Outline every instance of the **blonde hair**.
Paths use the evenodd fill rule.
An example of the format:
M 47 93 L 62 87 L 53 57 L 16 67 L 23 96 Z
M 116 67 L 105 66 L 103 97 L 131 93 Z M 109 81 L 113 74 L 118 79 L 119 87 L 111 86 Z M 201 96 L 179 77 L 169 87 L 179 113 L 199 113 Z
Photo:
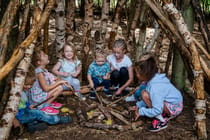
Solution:
M 73 54 L 73 59 L 74 61 L 78 60 L 77 56 L 76 51 L 72 44 L 65 44 L 62 51 L 63 53 L 62 52 L 62 57 L 65 58 L 64 54 L 64 50 L 66 47 L 70 47 L 72 49 L 74 56 Z
M 106 55 L 104 51 L 102 50 L 97 50 L 95 53 L 95 58 L 104 58 L 105 60 L 106 56 Z
M 121 48 L 126 51 L 127 51 L 127 46 L 125 40 L 120 38 L 121 39 L 115 40 L 115 42 L 113 44 L 113 48 Z

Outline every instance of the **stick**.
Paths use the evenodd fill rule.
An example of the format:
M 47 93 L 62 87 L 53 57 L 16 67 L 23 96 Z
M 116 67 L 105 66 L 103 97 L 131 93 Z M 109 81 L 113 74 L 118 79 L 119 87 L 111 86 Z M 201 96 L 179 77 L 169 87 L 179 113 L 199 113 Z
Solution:
M 43 101 L 34 106 L 33 108 L 35 108 L 46 102 L 55 96 L 52 96 Z
M 100 97 L 95 88 L 93 88 L 94 91 L 101 105 L 103 106 L 103 103 Z
M 120 98 L 121 99 L 116 100 L 106 106 L 110 106 L 116 103 L 117 103 L 127 97 L 135 93 L 136 90 L 134 90 L 128 94 L 127 95 Z

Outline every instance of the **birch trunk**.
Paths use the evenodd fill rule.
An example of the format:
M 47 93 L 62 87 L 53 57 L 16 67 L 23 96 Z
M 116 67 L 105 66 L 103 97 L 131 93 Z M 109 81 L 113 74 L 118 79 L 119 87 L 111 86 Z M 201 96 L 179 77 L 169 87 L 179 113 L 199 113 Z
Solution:
M 15 1 L 10 1 L 10 2 L 6 11 L 4 15 L 3 20 L 6 20 L 1 23 L 4 23 L 0 25 L 0 41 L 1 39 L 0 46 L 0 68 L 4 65 L 5 61 L 6 54 L 8 46 L 8 39 L 10 32 L 11 32 L 14 21 L 14 19 L 16 15 L 17 11 L 19 8 L 20 4 L 19 0 L 13 0 Z
M 28 48 L 29 46 L 34 40 L 35 39 L 42 28 L 51 11 L 51 10 L 54 6 L 55 1 L 53 0 L 49 0 L 47 5 L 42 15 L 39 23 L 31 32 L 23 42 L 19 45 L 18 46 L 16 50 L 15 49 L 11 57 L 7 63 L 1 68 L 0 69 L 0 80 L 1 80 L 14 68 L 23 57 L 24 55 L 24 49 Z
M 15 86 L 11 87 L 9 100 L 5 109 L 5 113 L 3 115 L 1 119 L 2 122 L 4 122 L 3 126 L 1 126 L 0 131 L 0 135 L 1 133 L 0 139 L 7 139 L 9 136 L 10 130 L 13 124 L 13 121 L 17 112 L 17 108 L 20 100 L 21 94 L 23 87 L 24 82 L 31 62 L 31 59 L 35 45 L 35 41 L 26 49 L 23 60 L 19 63 L 16 73 L 14 80 L 14 85 Z M 35 28 L 35 25 L 39 23 L 38 22 L 40 19 L 41 11 L 37 6 L 34 13 L 33 28 Z M 35 37 L 35 40 L 36 40 L 37 37 Z
M 64 19 L 65 13 L 64 8 L 65 10 L 64 5 L 64 0 L 57 0 L 56 3 L 57 1 L 57 6 L 55 10 L 56 12 L 56 24 L 55 22 L 56 30 L 56 39 L 55 37 L 56 43 L 56 48 L 57 54 L 60 58 L 61 56 L 60 52 L 63 47 L 65 43 L 65 23 Z
M 196 96 L 195 113 L 196 111 L 195 117 L 196 121 L 195 123 L 196 125 L 197 135 L 199 138 L 200 139 L 207 139 L 206 124 L 206 115 L 205 117 L 206 109 L 206 104 L 204 92 L 203 73 L 201 66 L 201 61 L 200 63 L 199 55 L 190 33 L 189 30 L 188 30 L 183 18 L 179 11 L 174 7 L 173 3 L 166 3 L 164 6 L 165 10 L 169 13 L 168 14 L 172 16 L 178 29 L 178 30 L 184 39 L 185 43 L 185 44 L 189 46 L 189 51 L 191 52 L 192 56 L 192 65 L 194 73 L 194 82 L 193 84 L 196 92 Z

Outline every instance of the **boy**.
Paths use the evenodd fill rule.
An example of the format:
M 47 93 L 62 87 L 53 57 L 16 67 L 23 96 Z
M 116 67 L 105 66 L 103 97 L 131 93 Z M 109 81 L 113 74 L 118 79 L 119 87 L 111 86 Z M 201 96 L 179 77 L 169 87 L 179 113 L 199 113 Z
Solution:
M 109 89 L 110 87 L 110 67 L 108 63 L 107 61 L 106 63 L 106 57 L 103 51 L 98 51 L 97 53 L 96 51 L 95 59 L 89 66 L 88 71 L 87 78 L 89 82 L 89 84 L 92 89 L 96 89 L 99 86 L 104 86 L 104 91 L 106 96 L 108 97 L 112 96 Z M 92 99 L 95 99 L 96 96 L 94 91 L 91 91 L 90 96 L 88 96 Z

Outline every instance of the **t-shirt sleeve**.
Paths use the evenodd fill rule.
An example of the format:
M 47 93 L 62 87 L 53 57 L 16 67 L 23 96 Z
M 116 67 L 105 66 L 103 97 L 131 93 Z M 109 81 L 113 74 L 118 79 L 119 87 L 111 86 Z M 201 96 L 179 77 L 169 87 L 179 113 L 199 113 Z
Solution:
M 111 72 L 110 66 L 107 62 L 106 64 L 106 72 L 109 73 Z
M 87 74 L 90 75 L 92 75 L 93 71 L 93 65 L 91 64 L 90 63 Z
M 128 67 L 132 66 L 132 62 L 130 58 L 127 56 L 127 61 L 126 59 Z
M 44 70 L 40 68 L 36 68 L 35 71 L 36 74 L 44 72 Z

